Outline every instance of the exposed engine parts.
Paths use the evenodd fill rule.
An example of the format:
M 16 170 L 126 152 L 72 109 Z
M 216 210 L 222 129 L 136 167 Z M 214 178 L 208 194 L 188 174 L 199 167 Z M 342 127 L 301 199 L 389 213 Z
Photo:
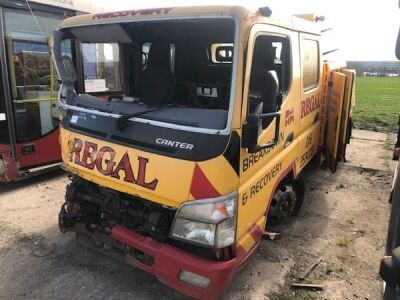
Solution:
M 62 232 L 73 231 L 75 223 L 85 224 L 88 230 L 96 231 L 106 233 L 110 233 L 112 228 L 115 224 L 119 224 L 144 235 L 149 236 L 159 241 L 163 241 L 168 237 L 175 211 L 149 202 L 145 200 L 105 188 L 80 178 L 74 178 L 68 186 L 66 194 L 66 202 L 62 205 L 59 217 L 59 227 Z
M 183 250 L 201 257 L 213 260 L 229 260 L 233 255 L 230 249 L 215 249 L 192 245 L 168 238 L 171 228 L 175 213 L 175 210 L 155 204 L 140 198 L 108 189 L 78 177 L 72 177 L 72 182 L 68 185 L 64 203 L 61 207 L 59 215 L 59 225 L 60 231 L 64 233 L 69 231 L 76 232 L 79 241 L 86 241 L 83 243 L 93 248 L 92 246 L 117 249 L 117 255 L 119 250 L 125 252 L 136 259 L 146 264 L 152 259 L 136 249 L 129 248 L 115 242 L 111 237 L 112 228 L 117 224 L 133 231 L 152 238 L 160 242 L 165 242 Z

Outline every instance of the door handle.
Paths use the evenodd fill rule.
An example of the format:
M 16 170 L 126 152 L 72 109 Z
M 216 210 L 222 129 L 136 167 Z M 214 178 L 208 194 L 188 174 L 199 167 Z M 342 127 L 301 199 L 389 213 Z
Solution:
M 294 133 L 292 132 L 290 132 L 285 141 L 284 148 L 285 148 L 291 144 L 293 142 L 294 138 Z

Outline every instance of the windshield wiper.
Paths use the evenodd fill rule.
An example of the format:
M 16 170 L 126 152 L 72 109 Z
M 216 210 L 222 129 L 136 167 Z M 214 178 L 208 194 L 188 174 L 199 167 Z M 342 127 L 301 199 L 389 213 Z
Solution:
M 140 116 L 151 112 L 158 111 L 162 110 L 166 108 L 176 107 L 178 106 L 174 105 L 169 104 L 169 105 L 160 106 L 156 107 L 153 107 L 149 109 L 141 111 L 122 115 L 116 119 L 117 127 L 118 130 L 123 131 L 126 127 L 128 124 L 128 120 L 132 118 Z

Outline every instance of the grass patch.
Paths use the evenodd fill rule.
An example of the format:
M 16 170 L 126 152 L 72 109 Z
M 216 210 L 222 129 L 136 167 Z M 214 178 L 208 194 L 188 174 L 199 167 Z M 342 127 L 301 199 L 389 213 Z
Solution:
M 392 141 L 388 138 L 385 141 L 384 145 L 384 149 L 392 152 L 394 148 L 394 145 Z
M 376 131 L 391 132 L 397 133 L 397 125 L 400 109 L 400 78 L 392 77 L 360 77 L 356 77 L 356 88 L 355 92 L 356 98 L 356 103 L 353 114 L 353 120 L 357 128 Z
M 341 255 L 337 255 L 337 257 L 342 263 L 346 263 L 349 259 L 349 256 L 347 254 L 343 254 Z
M 325 272 L 327 276 L 331 275 L 334 271 L 334 269 L 332 265 L 330 264 L 328 264 L 326 268 L 326 272 Z
M 300 289 L 292 289 L 291 284 L 295 282 L 299 282 L 297 277 L 292 273 L 288 273 L 285 278 L 285 284 L 281 286 L 277 292 L 273 292 L 269 294 L 264 294 L 271 300 L 315 300 L 319 299 L 317 292 L 312 290 Z M 306 283 L 310 284 L 315 283 L 311 279 L 307 278 L 301 283 Z
M 338 240 L 337 239 L 336 244 L 341 247 L 346 247 L 346 248 L 348 247 L 348 243 L 347 239 L 343 238 Z
M 0 223 L 0 232 L 3 232 L 7 230 L 7 228 L 4 224 Z

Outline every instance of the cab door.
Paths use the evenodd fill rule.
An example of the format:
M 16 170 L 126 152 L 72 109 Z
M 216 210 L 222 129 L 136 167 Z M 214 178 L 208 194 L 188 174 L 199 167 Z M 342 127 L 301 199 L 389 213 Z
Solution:
M 256 223 L 263 231 L 265 224 L 265 217 L 271 198 L 274 186 L 284 172 L 289 172 L 294 163 L 297 152 L 297 141 L 299 118 L 299 82 L 294 79 L 299 77 L 298 52 L 298 33 L 271 25 L 257 24 L 252 27 L 246 49 L 246 68 L 244 76 L 244 82 L 242 112 L 242 124 L 246 123 L 249 116 L 276 112 L 277 110 L 281 112 L 280 118 L 272 118 L 264 125 L 260 120 L 258 128 L 258 145 L 265 145 L 274 140 L 277 131 L 278 137 L 274 146 L 262 149 L 254 153 L 249 153 L 246 148 L 241 148 L 240 157 L 240 177 L 237 236 L 240 244 L 244 244 L 247 250 L 254 244 L 254 239 L 248 236 L 248 229 Z M 270 71 L 275 72 L 278 78 L 280 99 L 278 107 L 272 107 L 268 101 L 264 101 L 268 92 L 267 76 Z
M 322 89 L 322 69 L 319 37 L 315 35 L 300 33 L 299 36 L 301 70 L 300 105 L 299 150 L 298 168 L 300 172 L 314 156 L 318 150 L 320 130 L 322 119 L 322 106 L 323 102 Z

